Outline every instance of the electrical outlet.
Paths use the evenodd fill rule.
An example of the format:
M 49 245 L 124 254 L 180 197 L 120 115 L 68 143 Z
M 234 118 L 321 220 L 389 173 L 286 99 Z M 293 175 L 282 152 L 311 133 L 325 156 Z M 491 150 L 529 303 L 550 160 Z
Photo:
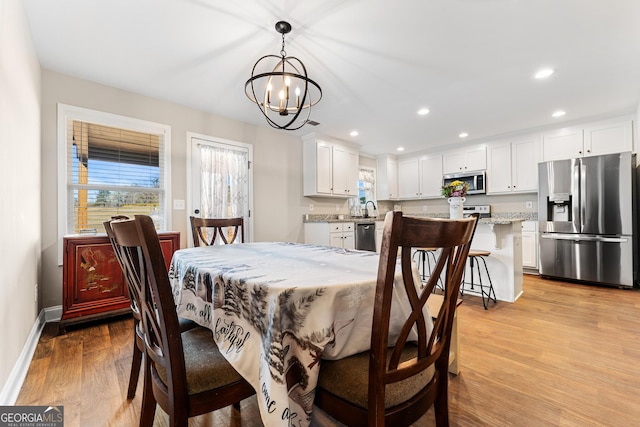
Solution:
M 531 201 L 526 201 L 526 208 L 528 209 L 532 209 L 533 207 L 533 202 Z
M 422 210 L 423 212 L 427 212 L 427 210 L 428 210 L 426 205 L 424 206 L 422 206 Z
M 311 213 L 314 209 L 314 205 L 313 204 L 309 204 L 309 210 Z

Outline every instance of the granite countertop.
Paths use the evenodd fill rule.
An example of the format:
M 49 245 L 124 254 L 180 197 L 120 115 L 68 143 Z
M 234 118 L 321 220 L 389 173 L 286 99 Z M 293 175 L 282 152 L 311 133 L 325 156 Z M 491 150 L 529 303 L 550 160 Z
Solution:
M 384 215 L 380 215 L 376 217 L 352 217 L 348 215 L 340 214 L 307 214 L 303 216 L 303 222 L 306 223 L 329 222 L 329 223 L 340 222 L 372 223 L 384 220 Z M 507 225 L 515 222 L 530 221 L 537 221 L 537 212 L 509 212 L 507 213 L 498 213 L 494 214 L 489 218 L 480 218 L 480 224 Z M 448 213 L 405 213 L 409 216 L 439 218 L 449 218 Z

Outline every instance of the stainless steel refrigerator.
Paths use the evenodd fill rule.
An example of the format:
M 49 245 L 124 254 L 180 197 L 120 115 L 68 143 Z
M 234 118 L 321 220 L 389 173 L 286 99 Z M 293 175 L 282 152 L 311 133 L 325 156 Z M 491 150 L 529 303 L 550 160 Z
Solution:
M 624 287 L 633 287 L 637 280 L 636 251 L 636 155 L 627 152 L 616 154 L 539 163 L 539 231 L 540 275 Z

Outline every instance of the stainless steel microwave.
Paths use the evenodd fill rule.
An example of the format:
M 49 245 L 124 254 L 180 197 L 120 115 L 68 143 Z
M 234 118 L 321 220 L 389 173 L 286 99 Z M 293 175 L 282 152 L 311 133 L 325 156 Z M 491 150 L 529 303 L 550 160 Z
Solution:
M 445 174 L 443 177 L 443 185 L 446 185 L 452 182 L 457 180 L 465 182 L 469 185 L 469 189 L 467 193 L 468 195 L 477 194 L 486 194 L 486 171 L 474 171 L 472 172 L 465 172 L 461 173 Z

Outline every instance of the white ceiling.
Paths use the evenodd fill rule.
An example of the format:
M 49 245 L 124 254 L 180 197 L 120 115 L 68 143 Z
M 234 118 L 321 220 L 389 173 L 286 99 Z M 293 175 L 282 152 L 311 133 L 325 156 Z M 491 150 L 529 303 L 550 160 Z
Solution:
M 465 130 L 473 140 L 580 120 L 636 112 L 640 93 L 640 0 L 223 0 L 24 0 L 40 64 L 47 69 L 262 126 L 268 126 L 258 109 L 244 94 L 244 85 L 257 58 L 267 54 L 279 55 L 281 38 L 274 28 L 276 21 L 286 20 L 294 27 L 286 39 L 286 54 L 302 59 L 310 76 L 322 86 L 323 98 L 311 113 L 311 119 L 321 123 L 318 127 L 305 126 L 295 134 L 317 132 L 361 144 L 363 151 L 373 154 L 395 151 L 397 146 L 405 146 L 407 152 L 446 147 L 459 142 L 458 134 Z M 553 67 L 557 72 L 546 81 L 533 80 L 532 75 L 541 67 Z M 421 107 L 430 108 L 430 114 L 421 118 L 415 112 Z M 550 116 L 558 108 L 568 113 L 558 120 Z M 348 134 L 356 128 L 360 135 L 354 139 Z

